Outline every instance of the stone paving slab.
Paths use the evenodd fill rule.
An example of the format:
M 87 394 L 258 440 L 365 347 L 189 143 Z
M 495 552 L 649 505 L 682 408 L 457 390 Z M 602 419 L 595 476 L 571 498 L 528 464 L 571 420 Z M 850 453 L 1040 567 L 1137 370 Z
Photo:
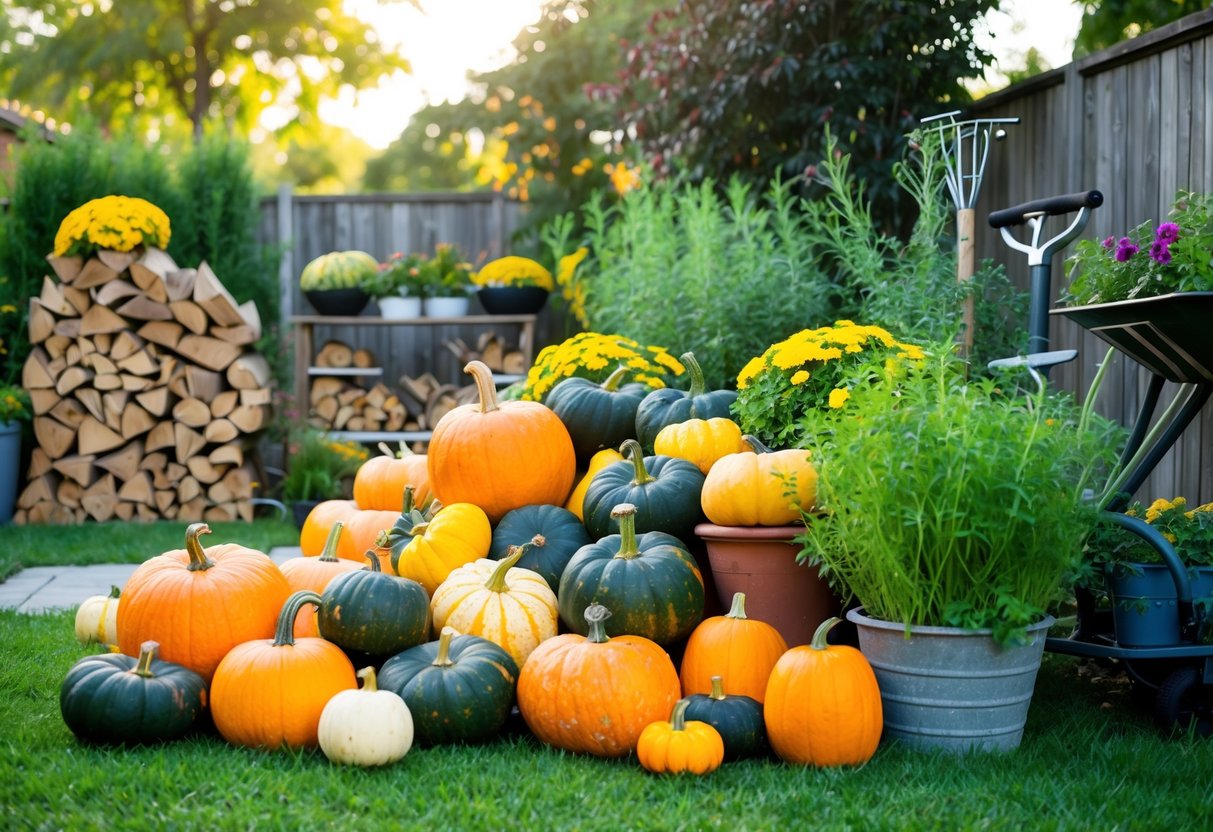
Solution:
M 7 608 L 26 613 L 35 613 L 74 607 L 90 596 L 108 594 L 112 586 L 123 587 L 139 564 L 105 564 L 73 567 L 32 567 L 19 572 L 0 584 L 0 608 Z M 302 555 L 299 547 L 274 547 L 268 554 L 277 563 Z

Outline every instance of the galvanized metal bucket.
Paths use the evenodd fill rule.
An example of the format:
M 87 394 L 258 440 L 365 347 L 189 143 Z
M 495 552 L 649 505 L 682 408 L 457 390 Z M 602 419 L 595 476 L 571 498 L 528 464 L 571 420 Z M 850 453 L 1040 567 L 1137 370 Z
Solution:
M 1004 648 L 994 641 L 990 630 L 969 630 L 947 627 L 914 626 L 908 639 L 904 624 L 870 618 L 859 608 L 848 611 L 847 618 L 857 626 L 860 648 L 873 668 L 881 693 L 884 718 L 884 737 L 921 749 L 940 749 L 956 752 L 1013 750 L 1020 745 L 1048 629 L 1054 621 L 1050 616 L 1029 628 L 1027 645 Z

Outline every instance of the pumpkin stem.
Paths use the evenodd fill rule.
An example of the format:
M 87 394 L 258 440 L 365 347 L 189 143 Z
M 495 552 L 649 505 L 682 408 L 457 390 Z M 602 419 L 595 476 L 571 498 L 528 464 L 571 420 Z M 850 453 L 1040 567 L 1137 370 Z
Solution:
M 211 530 L 206 523 L 193 523 L 186 529 L 186 550 L 189 556 L 188 571 L 204 571 L 213 567 L 215 563 L 207 557 L 204 549 L 199 541 L 199 536 L 203 534 L 210 534 Z
M 723 676 L 716 675 L 711 677 L 711 690 L 709 695 L 712 700 L 719 701 L 724 700 L 726 697 L 723 687 Z
M 754 436 L 747 434 L 742 436 L 742 440 L 752 448 L 754 452 L 759 454 L 766 453 L 770 453 L 771 449 Z
M 130 672 L 144 678 L 152 678 L 154 674 L 151 669 L 152 662 L 155 660 L 159 646 L 158 642 L 149 639 L 141 644 L 140 652 L 137 665 Z
M 605 620 L 611 616 L 610 610 L 601 604 L 590 604 L 583 614 L 589 628 L 586 640 L 591 643 L 604 643 L 610 640 L 605 631 Z
M 536 533 L 532 538 L 529 545 L 540 548 L 546 545 L 546 538 L 544 535 Z
M 390 548 L 389 529 L 381 529 L 377 534 L 374 543 L 376 549 Z
M 114 599 L 120 598 L 120 588 L 116 585 L 111 585 L 111 589 L 108 597 Z
M 600 386 L 604 391 L 613 392 L 617 391 L 620 383 L 631 370 L 626 365 L 620 365 L 604 380 Z
M 344 525 L 342 521 L 336 521 L 328 534 L 324 547 L 320 556 L 320 560 L 326 562 L 334 562 L 338 560 L 337 554 L 340 536 L 343 530 Z
M 456 663 L 449 657 L 450 644 L 453 636 L 458 634 L 458 631 L 453 628 L 448 626 L 444 626 L 441 631 L 439 639 L 438 652 L 431 666 L 438 667 L 450 667 Z
M 412 512 L 415 507 L 415 487 L 411 484 L 404 486 L 402 514 L 407 515 Z
M 620 503 L 613 508 L 610 516 L 618 521 L 620 533 L 620 542 L 619 549 L 614 557 L 629 559 L 637 557 L 640 553 L 637 543 L 637 539 L 635 531 L 635 517 L 636 507 L 630 503 Z
M 369 571 L 374 572 L 382 572 L 382 566 L 379 558 L 374 550 L 368 550 L 364 553 L 364 557 L 370 561 L 370 567 Z
M 674 706 L 670 721 L 672 731 L 685 731 L 685 713 L 690 703 L 688 699 L 684 698 L 678 701 Z
M 655 480 L 647 471 L 644 465 L 643 449 L 637 440 L 629 438 L 623 442 L 619 449 L 621 454 L 633 463 L 635 474 L 630 484 L 634 486 L 644 485 Z
M 741 619 L 743 620 L 747 618 L 745 610 L 745 594 L 742 592 L 735 592 L 733 596 L 730 609 L 726 617 L 733 619 Z
M 530 547 L 530 542 L 519 546 L 510 546 L 507 553 L 507 557 L 501 560 L 485 584 L 485 589 L 499 593 L 505 592 L 509 589 L 506 580 L 507 571 L 513 567 Z
M 375 692 L 378 690 L 377 683 L 377 678 L 374 666 L 368 666 L 361 669 L 356 673 L 357 677 L 363 680 L 363 685 L 362 690 L 368 692 Z
M 680 356 L 680 360 L 684 365 L 688 371 L 690 376 L 690 386 L 687 395 L 690 399 L 702 395 L 705 391 L 705 383 L 703 373 L 701 368 L 694 356 L 690 351 Z
M 463 369 L 465 373 L 472 374 L 477 389 L 479 400 L 479 412 L 486 413 L 499 410 L 495 386 L 492 377 L 492 372 L 489 367 L 479 360 L 474 360 L 467 363 Z
M 831 617 L 820 624 L 814 634 L 810 646 L 813 650 L 824 650 L 828 648 L 827 636 L 829 631 L 842 620 L 837 617 Z
M 295 645 L 294 632 L 294 622 L 303 605 L 310 603 L 319 608 L 322 602 L 321 596 L 316 592 L 309 590 L 300 590 L 289 596 L 286 600 L 277 621 L 273 646 L 291 646 Z
M 424 521 L 415 523 L 408 532 L 410 536 L 415 537 L 423 536 L 428 527 L 429 520 L 422 520 Z

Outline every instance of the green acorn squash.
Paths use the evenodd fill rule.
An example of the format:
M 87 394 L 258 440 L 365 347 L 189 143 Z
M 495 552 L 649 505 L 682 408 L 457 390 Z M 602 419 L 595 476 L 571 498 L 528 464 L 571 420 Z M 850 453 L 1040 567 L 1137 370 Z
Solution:
M 708 723 L 717 729 L 724 741 L 726 760 L 764 755 L 768 749 L 762 703 L 746 695 L 725 695 L 721 676 L 713 676 L 711 694 L 694 694 L 687 697 L 688 704 L 685 716 L 687 720 L 696 720 Z
M 584 523 L 591 536 L 596 539 L 619 531 L 619 523 L 611 516 L 616 505 L 627 503 L 635 505 L 635 527 L 638 532 L 662 531 L 684 541 L 691 539 L 695 525 L 702 522 L 701 493 L 705 478 L 696 465 L 686 460 L 661 455 L 644 457 L 637 440 L 627 440 L 620 449 L 627 459 L 613 463 L 598 473 L 588 487 L 583 504 Z
M 658 531 L 637 535 L 635 531 L 635 507 L 627 503 L 617 506 L 614 512 L 620 527 L 619 535 L 609 535 L 579 550 L 564 570 L 558 592 L 558 606 L 561 619 L 569 630 L 585 636 L 589 630 L 584 611 L 593 604 L 609 605 L 613 612 L 606 625 L 608 635 L 639 635 L 665 646 L 689 634 L 702 619 L 705 599 L 703 579 L 694 559 L 677 539 Z
M 379 689 L 394 691 L 403 699 L 413 717 L 416 742 L 421 745 L 479 741 L 495 736 L 503 725 L 513 705 L 519 669 L 511 656 L 499 645 L 478 636 L 460 635 L 453 628 L 444 627 L 438 640 L 413 647 L 387 660 L 379 672 Z
M 352 651 L 372 657 L 385 657 L 422 643 L 428 638 L 430 625 L 429 596 L 420 584 L 410 579 L 390 575 L 382 571 L 379 559 L 372 551 L 367 553 L 370 569 L 343 573 L 334 578 L 324 589 L 318 615 L 318 627 L 322 636 L 348 652 Z
M 512 546 L 531 544 L 516 565 L 534 571 L 544 577 L 554 592 L 558 589 L 560 577 L 569 560 L 580 548 L 593 540 L 579 518 L 566 508 L 550 505 L 529 505 L 512 510 L 504 516 L 493 531 L 489 559 L 501 560 L 507 557 Z
M 637 408 L 636 421 L 636 436 L 647 454 L 653 452 L 655 438 L 662 428 L 668 425 L 683 422 L 693 418 L 707 419 L 715 417 L 731 418 L 731 406 L 738 394 L 731 390 L 705 390 L 703 373 L 692 353 L 685 353 L 680 359 L 687 369 L 690 377 L 690 388 L 686 392 L 670 388 L 661 388 L 648 393 Z
M 600 384 L 580 377 L 567 378 L 557 383 L 547 395 L 545 402 L 566 426 L 572 440 L 579 465 L 585 466 L 595 452 L 603 448 L 616 448 L 627 438 L 635 438 L 637 409 L 651 388 L 641 383 L 620 384 L 630 369 L 621 365 Z

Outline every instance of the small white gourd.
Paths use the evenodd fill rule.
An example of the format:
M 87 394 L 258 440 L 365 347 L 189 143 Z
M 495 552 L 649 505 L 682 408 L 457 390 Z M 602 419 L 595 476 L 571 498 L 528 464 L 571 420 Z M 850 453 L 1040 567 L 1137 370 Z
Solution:
M 86 598 L 78 608 L 74 623 L 76 637 L 80 643 L 86 645 L 98 643 L 111 648 L 118 643 L 117 628 L 117 617 L 120 599 L 120 592 L 118 586 L 113 586 L 109 595 L 97 595 Z
M 319 745 L 326 757 L 334 763 L 367 767 L 384 765 L 398 761 L 410 750 L 414 737 L 414 726 L 410 711 L 402 699 L 395 692 L 378 689 L 374 667 L 365 667 L 356 674 L 364 681 L 362 689 L 341 691 L 328 701 L 321 714 L 318 729 Z

